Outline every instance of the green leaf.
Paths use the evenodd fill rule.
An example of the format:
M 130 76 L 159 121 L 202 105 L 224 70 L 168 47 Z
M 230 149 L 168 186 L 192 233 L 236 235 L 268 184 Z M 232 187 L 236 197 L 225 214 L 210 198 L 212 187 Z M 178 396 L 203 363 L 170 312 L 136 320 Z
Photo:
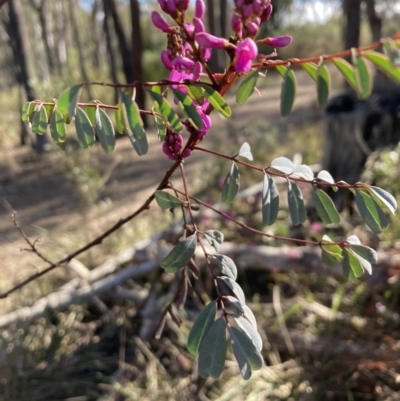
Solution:
M 206 97 L 215 110 L 225 117 L 228 118 L 230 117 L 232 113 L 230 108 L 227 104 L 222 96 L 210 86 L 208 85 L 202 85 L 200 86 L 204 89 L 204 93 Z
M 46 133 L 47 125 L 47 116 L 46 109 L 41 105 L 39 105 L 36 109 L 34 115 L 33 114 L 32 127 L 32 131 L 33 133 L 42 135 Z
M 317 81 L 318 75 L 318 66 L 314 63 L 302 63 L 301 66 L 309 75 L 314 81 Z
M 123 105 L 121 101 L 119 101 L 118 105 L 118 109 L 115 110 L 115 119 L 117 130 L 121 135 L 127 134 L 127 130 L 124 117 L 123 109 Z
M 357 90 L 358 86 L 355 73 L 354 67 L 347 61 L 341 58 L 334 58 L 330 60 L 333 62 L 333 63 L 338 69 L 342 74 L 346 80 L 351 86 L 353 89 Z
M 231 279 L 236 280 L 237 276 L 237 268 L 235 264 L 232 259 L 227 256 L 219 254 L 214 254 L 216 255 L 212 255 L 222 275 L 224 275 L 231 278 Z
M 287 116 L 291 111 L 295 100 L 297 84 L 295 74 L 291 69 L 287 69 L 284 76 L 284 80 L 282 84 L 281 95 L 281 99 L 280 108 L 282 116 Z
M 244 317 L 237 314 L 233 314 L 231 315 L 235 322 L 242 331 L 245 332 L 255 345 L 258 350 L 261 351 L 262 347 L 262 340 L 257 330 L 257 327 L 252 324 L 249 320 Z
M 263 188 L 262 203 L 262 214 L 263 224 L 270 226 L 275 222 L 278 215 L 279 207 L 279 195 L 278 190 L 274 181 L 269 175 L 265 175 L 264 178 Z
M 389 59 L 392 64 L 397 67 L 399 67 L 400 65 L 400 51 L 396 44 L 394 40 L 390 38 L 386 38 L 383 45 L 383 49 L 385 54 Z
M 302 193 L 298 186 L 289 180 L 288 185 L 288 202 L 289 210 L 292 222 L 294 226 L 302 224 L 306 219 L 307 215 Z
M 57 107 L 53 112 L 50 119 L 50 130 L 51 136 L 54 142 L 57 143 L 62 143 L 65 141 L 66 137 L 66 128 L 64 119 L 62 115 L 58 110 Z
M 390 78 L 396 82 L 400 84 L 400 69 L 393 65 L 390 61 L 388 57 L 378 52 L 371 51 L 363 54 L 368 59 L 379 69 L 383 72 Z
M 333 202 L 329 196 L 323 190 L 318 188 L 314 188 L 313 193 L 313 198 L 316 210 L 319 216 L 324 224 L 339 224 L 341 219 L 340 215 L 337 210 Z
M 21 118 L 24 123 L 28 125 L 31 120 L 30 115 L 30 110 L 33 105 L 33 111 L 34 109 L 34 104 L 30 102 L 28 102 L 23 104 L 21 111 Z
M 355 198 L 356 198 L 356 203 L 360 213 L 365 222 L 372 231 L 377 234 L 381 233 L 383 229 L 388 228 L 388 222 L 386 217 L 381 208 L 375 200 L 369 195 L 363 191 L 357 190 Z
M 365 99 L 369 97 L 371 93 L 372 89 L 372 74 L 363 56 L 356 56 L 354 61 L 355 75 L 357 84 L 357 88 L 356 88 L 358 95 L 360 99 Z
M 145 136 L 137 140 L 134 136 L 128 135 L 128 137 L 136 152 L 139 156 L 143 156 L 143 155 L 147 154 L 148 150 L 148 146 L 147 137 Z
M 278 66 L 275 66 L 275 68 L 282 77 L 284 77 L 286 73 L 287 69 L 288 68 L 282 65 Z
M 85 108 L 85 111 L 93 127 L 96 127 L 96 121 L 97 105 L 96 107 L 92 106 L 89 106 Z M 95 105 L 98 103 L 92 100 L 88 103 Z
M 193 256 L 197 245 L 197 235 L 193 234 L 177 244 L 172 250 L 166 258 L 161 262 L 161 266 L 169 273 L 173 273 L 184 267 L 190 260 Z
M 263 358 L 251 339 L 249 338 L 247 334 L 240 330 L 234 327 L 229 327 L 230 334 L 230 338 L 233 351 L 236 359 L 239 365 L 240 371 L 243 378 L 247 381 L 251 376 L 252 370 L 259 370 L 263 365 Z
M 273 168 L 273 169 L 282 173 L 288 175 L 293 173 L 295 167 L 292 161 L 288 159 L 285 157 L 280 157 L 273 159 L 269 167 Z
M 205 94 L 205 92 L 203 88 L 196 85 L 186 85 L 186 86 L 188 93 L 191 97 L 193 99 L 200 105 L 203 105 L 205 98 L 204 92 Z
M 240 187 L 240 176 L 239 169 L 233 161 L 232 165 L 224 182 L 222 192 L 222 202 L 229 204 L 231 204 L 235 199 Z
M 45 103 L 47 103 L 47 104 L 43 104 L 43 106 L 46 110 L 47 116 L 47 122 L 49 125 L 51 117 L 51 116 L 55 107 L 56 103 L 55 104 L 56 100 L 51 98 L 49 98 L 45 100 Z
M 391 194 L 384 190 L 378 187 L 372 186 L 368 188 L 369 192 L 374 199 L 381 207 L 385 207 L 386 208 L 394 215 L 397 208 L 397 202 L 396 200 Z
M 362 275 L 364 271 L 363 267 L 360 261 L 354 253 L 353 253 L 348 249 L 344 249 L 343 254 L 343 269 L 345 277 L 349 280 L 353 280 L 355 278 L 362 276 Z
M 241 147 L 239 151 L 238 156 L 240 156 L 246 158 L 251 161 L 253 160 L 253 157 L 250 146 L 248 143 L 249 142 L 244 142 Z
M 370 265 L 377 263 L 378 259 L 378 257 L 376 251 L 371 248 L 367 247 L 368 246 L 360 245 L 353 244 L 348 247 L 359 260 L 365 270 L 370 274 L 372 274 L 372 266 Z
M 249 74 L 245 76 L 241 82 L 236 94 L 236 102 L 239 104 L 244 104 L 252 94 L 253 93 L 256 86 L 259 75 L 258 70 L 254 70 L 249 73 Z
M 203 309 L 197 318 L 193 325 L 191 329 L 188 337 L 187 346 L 188 350 L 192 355 L 197 356 L 200 343 L 206 334 L 207 334 L 215 319 L 217 310 L 217 301 L 212 301 Z
M 164 139 L 166 135 L 166 127 L 163 119 L 156 115 L 154 115 L 157 128 L 157 132 L 159 139 L 159 140 L 161 143 Z M 154 112 L 160 114 L 158 106 L 154 106 Z
M 203 122 L 200 116 L 197 111 L 197 110 L 189 96 L 177 89 L 172 89 L 175 96 L 191 121 L 195 126 L 199 130 L 203 128 Z
M 83 85 L 79 85 L 75 85 L 68 88 L 59 96 L 57 103 L 57 107 L 58 111 L 62 114 L 65 121 L 68 125 L 72 120 L 76 112 L 76 108 L 81 91 Z
M 314 174 L 311 168 L 307 165 L 298 165 L 300 166 L 295 166 L 292 174 L 297 176 L 308 180 L 313 180 L 314 178 Z
M 221 277 L 217 277 L 218 286 L 223 296 L 224 295 L 228 295 L 232 294 L 243 304 L 245 304 L 245 297 L 244 293 L 242 289 L 237 282 L 226 276 L 219 276 Z
M 224 235 L 222 232 L 215 230 L 208 230 L 204 232 L 205 237 L 209 244 L 218 252 L 221 245 L 224 239 Z
M 115 134 L 113 125 L 110 119 L 104 110 L 100 108 L 96 108 L 95 116 L 96 124 L 96 129 L 97 135 L 103 150 L 106 153 L 110 153 L 114 151 L 115 147 Z
M 137 105 L 126 92 L 121 92 L 121 98 L 123 103 L 125 107 L 127 120 L 132 133 L 135 140 L 139 140 L 146 136 L 139 110 Z
M 317 86 L 317 99 L 318 107 L 322 107 L 321 108 L 325 106 L 328 100 L 330 88 L 331 81 L 329 72 L 326 66 L 322 65 L 318 67 Z
M 200 375 L 205 378 L 211 377 L 215 379 L 219 378 L 223 370 L 225 363 L 227 348 L 226 327 L 225 318 L 221 317 L 215 320 L 208 332 L 204 337 L 200 344 L 198 354 L 199 352 L 199 358 L 198 363 Z
M 155 193 L 155 197 L 156 201 L 161 208 L 164 209 L 169 209 L 177 207 L 180 207 L 183 203 L 180 199 L 172 195 L 165 191 L 159 190 L 158 189 Z
M 148 92 L 155 102 L 158 104 L 159 112 L 173 130 L 178 132 L 182 130 L 182 125 L 180 121 L 179 117 L 172 108 L 168 101 L 160 94 L 156 93 L 152 91 L 148 91 Z
M 333 267 L 342 261 L 343 258 L 342 253 L 342 248 L 334 243 L 328 235 L 323 235 L 321 243 L 320 243 L 322 251 L 322 259 L 324 263 L 328 266 Z
M 78 139 L 81 147 L 86 149 L 95 146 L 95 137 L 94 130 L 86 113 L 78 106 L 76 110 L 75 121 L 75 127 L 77 134 Z

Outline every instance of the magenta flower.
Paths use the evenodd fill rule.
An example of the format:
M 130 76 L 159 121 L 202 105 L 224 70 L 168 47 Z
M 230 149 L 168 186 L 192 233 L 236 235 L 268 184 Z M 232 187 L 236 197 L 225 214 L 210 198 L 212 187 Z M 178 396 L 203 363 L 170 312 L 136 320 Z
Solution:
M 235 54 L 236 56 L 236 63 L 235 68 L 236 72 L 241 73 L 247 73 L 251 70 L 252 66 L 252 60 L 256 58 L 258 53 L 257 47 L 254 41 L 250 38 L 246 38 L 237 46 Z
M 273 7 L 270 3 L 264 10 L 261 16 L 261 19 L 262 23 L 266 22 L 270 17 L 272 13 L 273 9 Z
M 173 67 L 171 61 L 172 56 L 172 52 L 169 48 L 168 50 L 163 50 L 161 53 L 161 60 L 165 67 L 169 70 L 171 70 Z
M 168 24 L 157 11 L 152 11 L 151 15 L 151 19 L 154 26 L 164 32 L 171 33 L 173 32 L 173 27 Z
M 199 45 L 206 48 L 220 49 L 230 46 L 229 42 L 225 39 L 220 37 L 217 37 L 205 32 L 200 32 L 195 35 L 195 39 Z
M 205 29 L 204 24 L 202 20 L 198 18 L 194 18 L 193 21 L 194 29 L 196 33 L 206 32 L 205 31 Z
M 204 17 L 205 11 L 205 4 L 203 0 L 196 0 L 195 7 L 195 17 L 201 19 Z
M 292 42 L 292 37 L 288 35 L 284 35 L 282 36 L 275 37 L 271 37 L 264 39 L 264 43 L 273 47 L 277 47 L 279 48 L 284 47 L 288 45 Z

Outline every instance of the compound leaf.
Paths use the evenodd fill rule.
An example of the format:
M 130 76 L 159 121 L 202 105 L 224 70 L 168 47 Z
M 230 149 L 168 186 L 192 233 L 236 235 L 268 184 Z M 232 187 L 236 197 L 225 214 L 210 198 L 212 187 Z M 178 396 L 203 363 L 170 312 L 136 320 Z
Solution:
M 199 356 L 198 364 L 200 375 L 205 378 L 211 377 L 216 379 L 220 377 L 225 364 L 227 348 L 226 325 L 224 318 L 220 317 L 213 323 L 201 342 L 198 350 Z
M 197 235 L 193 234 L 177 244 L 172 250 L 166 258 L 161 262 L 161 266 L 169 273 L 173 273 L 184 267 L 190 260 L 193 256 L 197 245 Z
M 253 93 L 256 86 L 259 75 L 258 70 L 254 70 L 247 75 L 246 75 L 240 84 L 236 94 L 236 103 L 241 104 L 245 103 L 252 94 Z
M 192 327 L 189 334 L 187 343 L 187 347 L 189 351 L 192 355 L 196 356 L 198 353 L 199 346 L 202 340 L 209 330 L 215 319 L 217 310 L 217 305 L 216 301 L 212 301 L 204 308 L 197 318 Z
M 233 161 L 232 165 L 224 182 L 222 190 L 222 202 L 229 204 L 231 204 L 235 199 L 240 187 L 240 174 L 237 166 Z
M 155 193 L 155 198 L 158 205 L 163 209 L 169 209 L 181 206 L 183 203 L 180 199 L 172 195 L 165 191 L 159 190 L 158 189 Z

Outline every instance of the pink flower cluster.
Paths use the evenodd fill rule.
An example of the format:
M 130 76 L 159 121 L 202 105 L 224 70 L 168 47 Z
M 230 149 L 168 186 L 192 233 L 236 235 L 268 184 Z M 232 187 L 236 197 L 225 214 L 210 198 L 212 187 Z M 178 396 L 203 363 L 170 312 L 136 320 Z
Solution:
M 174 133 L 169 133 L 165 138 L 163 145 L 163 152 L 167 155 L 170 160 L 176 160 L 180 157 L 184 158 L 190 156 L 191 152 L 190 149 L 186 149 L 180 154 L 182 147 L 183 143 L 183 139 L 181 135 Z

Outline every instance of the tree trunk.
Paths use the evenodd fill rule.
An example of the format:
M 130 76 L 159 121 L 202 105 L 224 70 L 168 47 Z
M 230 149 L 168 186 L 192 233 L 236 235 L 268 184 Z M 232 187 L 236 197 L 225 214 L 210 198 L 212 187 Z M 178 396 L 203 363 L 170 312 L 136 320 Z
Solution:
M 375 7 L 375 0 L 363 0 L 366 4 L 366 10 L 370 26 L 373 42 L 377 41 L 381 38 L 382 34 L 382 22 L 381 18 L 377 15 Z
M 120 54 L 122 59 L 123 69 L 124 73 L 127 83 L 130 83 L 134 81 L 133 72 L 134 68 L 133 63 L 133 58 L 131 54 L 131 49 L 126 37 L 121 20 L 116 7 L 115 0 L 104 0 L 104 4 L 106 7 L 106 12 L 111 14 L 114 23 L 114 27 L 118 40 L 120 50 Z
M 349 49 L 355 47 L 359 47 L 360 34 L 361 18 L 361 0 L 343 0 L 343 14 L 345 19 L 344 36 L 344 48 Z
M 140 21 L 140 6 L 138 0 L 130 0 L 131 15 L 132 31 L 132 43 L 133 65 L 133 81 L 143 81 L 143 68 L 142 64 L 143 54 L 143 44 L 141 28 Z M 145 109 L 145 95 L 144 91 L 142 87 L 138 87 L 136 90 L 136 101 L 140 109 Z M 146 116 L 142 114 L 142 118 L 145 125 L 147 125 Z
M 116 56 L 114 50 L 109 21 L 110 15 L 107 11 L 107 1 L 103 0 L 103 6 L 104 16 L 103 25 L 106 41 L 107 53 L 108 57 L 109 69 L 110 76 L 113 83 L 117 83 L 118 81 L 117 75 Z M 118 101 L 118 90 L 119 89 L 115 88 L 114 95 L 114 100 L 116 104 Z
M 100 4 L 98 0 L 94 0 L 92 9 L 92 13 L 91 17 L 92 21 L 92 34 L 94 47 L 93 50 L 93 62 L 95 66 L 99 67 L 102 65 L 101 42 L 101 31 L 100 31 L 98 19 L 97 19 L 100 8 Z
M 56 39 L 55 56 L 58 72 L 60 76 L 67 63 L 66 33 L 65 19 L 65 15 L 63 12 L 63 7 L 60 1 L 56 1 L 53 10 L 53 20 L 55 21 L 56 31 Z
M 227 38 L 227 0 L 220 0 L 220 21 L 221 33 L 221 37 Z
M 37 99 L 37 95 L 34 89 L 31 85 L 28 64 L 29 55 L 28 50 L 28 37 L 25 28 L 25 23 L 21 4 L 20 0 L 14 0 L 9 3 L 9 19 L 5 24 L 13 54 L 16 73 L 16 80 L 19 86 L 19 91 L 20 107 L 26 100 L 31 101 Z M 21 133 L 20 131 L 21 144 L 31 142 L 40 154 L 44 149 L 44 145 L 46 142 L 46 135 L 36 135 L 36 140 L 30 129 L 21 125 Z
M 70 18 L 72 29 L 74 39 L 78 53 L 79 61 L 79 65 L 81 72 L 82 77 L 84 81 L 89 81 L 89 79 L 86 68 L 85 64 L 85 60 L 79 34 L 78 25 L 77 27 L 75 9 L 77 6 L 76 0 L 69 0 L 68 3 L 69 4 Z M 90 86 L 86 84 L 86 89 L 90 100 L 94 97 L 91 96 Z

